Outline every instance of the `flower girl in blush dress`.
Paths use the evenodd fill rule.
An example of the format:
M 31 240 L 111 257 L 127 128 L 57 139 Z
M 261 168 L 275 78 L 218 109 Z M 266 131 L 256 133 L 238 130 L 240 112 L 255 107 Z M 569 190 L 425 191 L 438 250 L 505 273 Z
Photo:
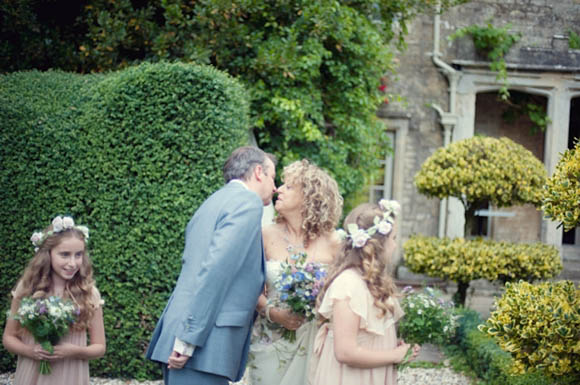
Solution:
M 86 250 L 86 241 L 88 237 L 88 229 L 84 226 L 76 226 L 72 218 L 59 216 L 54 219 L 49 227 L 43 231 L 34 233 L 31 240 L 36 248 L 35 254 L 25 270 L 14 291 L 10 311 L 3 335 L 3 345 L 9 351 L 19 356 L 13 385 L 60 385 L 64 384 L 89 385 L 89 369 L 88 360 L 103 356 L 106 348 L 101 299 L 92 277 L 92 266 Z M 44 350 L 14 317 L 17 313 L 22 299 L 26 297 L 45 298 L 56 296 L 73 302 L 78 310 L 78 317 L 67 333 L 59 341 L 52 354 Z M 39 374 L 40 361 L 48 361 L 52 370 L 50 374 Z M 87 330 L 90 337 L 90 344 L 87 346 Z
M 318 314 L 324 322 L 316 335 L 309 379 L 311 385 L 355 384 L 360 385 L 395 385 L 397 380 L 395 365 L 403 361 L 409 349 L 411 361 L 418 355 L 419 346 L 411 346 L 403 341 L 397 341 L 396 323 L 404 314 L 395 296 L 396 289 L 393 281 L 386 272 L 392 255 L 396 248 L 396 227 L 394 221 L 399 209 L 398 202 L 382 200 L 378 204 L 363 204 L 354 209 L 345 219 L 344 226 L 348 230 L 342 232 L 344 240 L 343 251 L 335 260 L 330 270 L 326 285 L 318 298 Z

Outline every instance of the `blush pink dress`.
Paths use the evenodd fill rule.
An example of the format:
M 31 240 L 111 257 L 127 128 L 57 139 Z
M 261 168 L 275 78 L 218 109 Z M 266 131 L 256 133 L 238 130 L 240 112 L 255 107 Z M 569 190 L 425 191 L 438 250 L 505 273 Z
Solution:
M 314 344 L 314 348 L 309 377 L 309 385 L 395 385 L 397 381 L 397 375 L 395 365 L 390 365 L 369 369 L 352 367 L 341 363 L 336 360 L 334 350 L 333 321 L 332 316 L 334 303 L 340 300 L 347 300 L 351 310 L 360 317 L 360 322 L 358 336 L 358 344 L 370 350 L 389 350 L 395 348 L 397 344 L 396 328 L 395 324 L 404 314 L 397 300 L 391 297 L 389 301 L 394 310 L 379 319 L 379 309 L 374 306 L 374 300 L 366 284 L 358 272 L 352 268 L 344 271 L 332 282 L 323 299 L 318 312 L 330 321 L 319 327 Z
M 88 360 L 80 359 L 66 359 L 50 362 L 51 370 L 51 374 L 47 375 L 43 375 L 39 374 L 39 367 L 40 361 L 35 360 L 22 356 L 18 356 L 17 366 L 14 379 L 14 385 L 65 385 L 69 384 L 73 385 L 89 385 L 89 365 Z M 65 342 L 81 346 L 87 346 L 87 330 L 78 331 L 72 330 L 62 337 L 60 342 Z M 93 293 L 92 304 L 96 307 L 102 306 L 103 302 L 97 289 L 93 287 Z M 30 333 L 23 329 L 22 340 L 25 344 L 35 344 L 34 339 Z

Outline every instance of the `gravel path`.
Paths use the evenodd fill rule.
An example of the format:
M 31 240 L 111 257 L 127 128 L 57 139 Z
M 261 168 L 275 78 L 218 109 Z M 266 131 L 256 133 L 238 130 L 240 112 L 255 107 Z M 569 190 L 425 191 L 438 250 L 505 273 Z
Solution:
M 448 368 L 429 369 L 421 368 L 407 368 L 399 373 L 398 378 L 398 385 L 470 385 L 471 381 L 468 377 L 454 372 Z M 91 378 L 90 385 L 163 385 L 163 381 L 147 381 L 127 380 L 113 379 Z M 13 376 L 10 374 L 0 374 L 0 385 L 12 385 L 12 380 Z M 242 383 L 237 384 L 241 385 Z

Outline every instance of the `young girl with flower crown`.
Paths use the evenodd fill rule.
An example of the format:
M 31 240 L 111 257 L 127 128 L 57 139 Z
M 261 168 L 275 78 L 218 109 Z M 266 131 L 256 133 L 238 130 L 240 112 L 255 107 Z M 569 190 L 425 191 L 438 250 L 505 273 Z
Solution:
M 395 324 L 404 314 L 396 298 L 396 287 L 387 270 L 396 247 L 396 227 L 394 221 L 400 208 L 397 202 L 382 200 L 377 204 L 363 204 L 354 209 L 343 222 L 346 231 L 342 231 L 344 241 L 342 253 L 333 262 L 324 289 L 319 295 L 317 307 L 319 316 L 325 321 L 319 329 L 316 337 L 309 381 L 313 385 L 357 384 L 364 385 L 395 385 L 397 380 L 395 365 L 403 362 L 408 350 L 411 349 L 409 359 L 414 359 L 418 354 L 420 346 L 411 346 L 403 341 L 397 341 Z
M 43 231 L 34 233 L 31 240 L 36 247 L 35 254 L 15 287 L 9 315 L 3 335 L 3 345 L 9 351 L 19 356 L 13 385 L 60 385 L 64 384 L 89 385 L 89 373 L 88 360 L 103 356 L 106 348 L 102 309 L 102 301 L 92 276 L 92 265 L 86 249 L 88 230 L 85 226 L 77 226 L 71 217 L 59 217 L 54 219 L 49 227 Z M 74 302 L 78 316 L 65 335 L 59 341 L 51 354 L 43 349 L 15 318 L 23 298 L 45 299 L 51 296 L 55 296 Z M 48 361 L 51 368 L 51 374 L 39 374 L 40 361 Z M 87 344 L 87 330 L 90 337 L 90 344 Z

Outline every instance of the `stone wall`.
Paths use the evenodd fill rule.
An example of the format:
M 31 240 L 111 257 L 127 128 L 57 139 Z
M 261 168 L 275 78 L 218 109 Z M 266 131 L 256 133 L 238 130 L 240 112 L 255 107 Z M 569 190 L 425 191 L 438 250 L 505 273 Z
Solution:
M 482 0 L 470 2 L 453 8 L 440 16 L 440 38 L 437 43 L 441 60 L 460 71 L 467 65 L 480 71 L 490 73 L 485 60 L 476 53 L 470 37 L 450 41 L 446 38 L 460 28 L 475 24 L 484 25 L 492 17 L 491 23 L 496 27 L 502 27 L 508 23 L 512 24 L 511 31 L 522 33 L 521 39 L 510 51 L 506 57 L 511 76 L 531 76 L 548 73 L 558 81 L 580 82 L 580 50 L 568 50 L 567 34 L 570 29 L 580 35 L 580 0 Z M 403 162 L 404 174 L 401 199 L 404 219 L 400 233 L 402 243 L 412 234 L 438 235 L 439 200 L 419 195 L 412 180 L 422 164 L 437 148 L 443 145 L 443 130 L 439 115 L 430 104 L 436 104 L 445 112 L 449 112 L 449 81 L 433 62 L 432 55 L 434 48 L 434 15 L 424 15 L 417 18 L 409 27 L 409 34 L 406 39 L 407 49 L 397 56 L 399 62 L 397 77 L 388 80 L 388 92 L 403 96 L 403 102 L 393 102 L 383 105 L 379 111 L 379 116 L 388 120 L 389 116 L 403 113 L 409 116 L 409 129 L 406 136 L 404 153 L 395 161 Z M 530 149 L 541 159 L 549 155 L 543 153 L 547 139 L 541 135 L 534 139 L 526 137 L 530 122 L 521 121 L 511 126 L 502 125 L 499 118 L 486 116 L 483 110 L 493 108 L 494 104 L 479 95 L 475 121 L 475 130 L 493 136 L 509 136 Z M 508 219 L 495 220 L 495 238 L 516 241 L 541 241 L 540 230 L 543 226 L 539 212 L 529 208 L 513 208 L 518 211 L 518 220 Z M 568 131 L 568 127 L 555 126 L 548 129 Z M 529 210 L 524 216 L 520 210 Z M 526 217 L 534 219 L 525 221 Z

